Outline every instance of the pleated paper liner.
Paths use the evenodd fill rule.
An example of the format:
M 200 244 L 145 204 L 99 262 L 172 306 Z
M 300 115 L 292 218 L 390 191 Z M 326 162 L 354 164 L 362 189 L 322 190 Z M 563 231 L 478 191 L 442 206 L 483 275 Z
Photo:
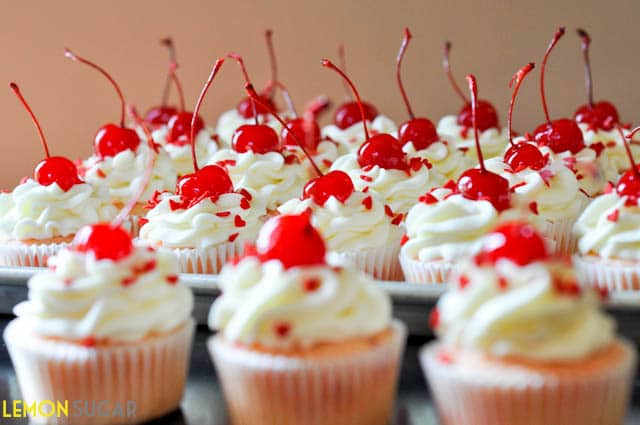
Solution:
M 368 274 L 379 280 L 392 281 L 397 281 L 402 280 L 402 271 L 399 263 L 398 256 L 400 249 L 400 244 L 385 246 L 377 248 L 355 251 L 332 252 L 329 254 L 331 263 L 350 266 Z

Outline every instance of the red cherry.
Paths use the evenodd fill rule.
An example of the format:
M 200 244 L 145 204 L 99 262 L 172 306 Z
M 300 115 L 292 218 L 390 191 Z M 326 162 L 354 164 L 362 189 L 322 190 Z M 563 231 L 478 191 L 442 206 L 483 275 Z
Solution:
M 180 112 L 171 117 L 168 123 L 167 143 L 179 146 L 184 146 L 190 143 L 191 122 L 193 113 L 189 112 Z M 204 127 L 204 122 L 200 116 L 196 114 L 196 119 L 194 127 L 194 134 L 198 134 Z
M 339 201 L 343 203 L 351 196 L 355 189 L 351 179 L 345 172 L 337 170 L 333 170 L 322 176 L 310 180 L 304 187 L 302 199 L 306 199 L 310 198 L 318 205 L 323 206 L 332 195 Z
M 155 128 L 162 126 L 167 124 L 171 118 L 173 116 L 178 113 L 177 108 L 170 106 L 157 106 L 148 110 L 144 117 L 144 121 L 148 124 Z
M 509 260 L 520 266 L 524 266 L 536 261 L 541 261 L 546 260 L 549 256 L 545 241 L 532 225 L 520 222 L 503 223 L 484 238 L 484 244 L 482 249 L 475 259 L 477 264 L 482 265 L 495 265 L 498 260 L 503 259 Z
M 131 235 L 120 226 L 115 226 L 109 223 L 101 223 L 82 227 L 74 237 L 73 246 L 76 251 L 86 253 L 92 252 L 97 260 L 110 259 L 108 260 L 117 261 L 130 255 L 133 251 L 133 244 L 131 239 Z
M 255 118 L 253 102 L 249 97 L 245 97 L 236 107 L 236 109 L 239 115 L 245 119 Z M 259 115 L 263 115 L 268 113 L 268 110 L 264 107 L 260 105 L 256 104 L 255 107 L 255 111 Z M 261 95 L 261 98 L 267 103 L 275 109 L 275 105 L 272 99 L 267 96 Z
M 476 117 L 478 129 L 480 131 L 484 131 L 491 128 L 498 128 L 498 119 L 497 112 L 493 105 L 487 101 L 483 100 L 478 100 L 477 117 Z M 457 123 L 461 126 L 468 128 L 473 128 L 472 108 L 470 103 L 466 103 L 458 114 Z
M 48 186 L 55 183 L 65 192 L 69 190 L 73 185 L 83 183 L 83 182 L 78 175 L 77 167 L 70 159 L 59 156 L 53 156 L 47 158 L 39 163 L 36 167 L 34 173 L 34 179 L 40 184 L 44 186 Z
M 406 154 L 403 152 L 401 143 L 391 135 L 383 133 L 375 135 L 364 142 L 360 147 L 358 151 L 358 162 L 361 167 L 372 166 L 378 166 L 385 169 L 393 169 L 406 170 L 408 166 L 406 159 Z
M 278 152 L 280 148 L 280 143 L 277 133 L 269 125 L 255 124 L 246 124 L 237 128 L 233 134 L 232 143 L 233 149 L 238 152 L 242 153 L 250 151 L 254 153 L 263 154 L 270 152 Z
M 591 106 L 587 104 L 580 106 L 577 110 L 574 115 L 575 120 L 579 123 L 588 125 L 593 130 L 601 129 L 609 131 L 616 126 L 620 122 L 618 112 L 614 105 L 607 101 L 600 101 L 595 103 Z
M 334 122 L 337 127 L 343 130 L 348 128 L 357 123 L 362 122 L 362 116 L 357 101 L 350 101 L 342 104 L 336 111 L 334 117 Z M 366 102 L 362 102 L 366 119 L 368 121 L 373 121 L 378 115 L 378 110 L 371 104 Z
M 280 261 L 285 269 L 298 266 L 309 266 L 325 264 L 326 246 L 322 236 L 312 225 L 308 212 L 300 215 L 282 215 L 271 218 L 263 226 L 258 237 L 256 245 L 259 258 L 263 261 L 276 260 Z
M 585 146 L 583 135 L 580 129 L 575 121 L 571 119 L 563 118 L 538 126 L 534 133 L 534 138 L 539 146 L 547 146 L 555 153 L 561 153 L 569 150 L 573 154 L 580 152 Z
M 517 172 L 528 168 L 534 170 L 541 170 L 547 163 L 547 159 L 534 144 L 526 142 L 519 142 L 508 149 L 504 156 L 504 162 L 509 165 L 512 171 Z
M 107 124 L 99 129 L 95 137 L 95 141 L 94 148 L 97 155 L 102 158 L 116 156 L 117 154 L 126 150 L 136 151 L 140 143 L 140 138 L 135 130 L 126 128 L 113 124 Z
M 420 150 L 428 148 L 432 144 L 440 140 L 440 138 L 437 133 L 435 125 L 428 118 L 414 118 L 402 124 L 398 130 L 398 139 L 402 146 L 406 145 L 407 143 L 411 142 L 416 150 Z
M 284 145 L 289 146 L 298 146 L 298 143 L 290 133 L 293 133 L 297 138 L 305 144 L 305 148 L 313 152 L 315 152 L 321 139 L 321 131 L 318 123 L 314 120 L 308 120 L 301 118 L 295 118 L 288 121 L 286 127 L 282 129 L 281 136 Z
M 218 165 L 208 165 L 195 172 L 181 177 L 178 182 L 176 192 L 184 199 L 192 200 L 197 199 L 201 199 L 215 197 L 225 193 L 230 193 L 234 190 L 232 182 L 226 170 Z

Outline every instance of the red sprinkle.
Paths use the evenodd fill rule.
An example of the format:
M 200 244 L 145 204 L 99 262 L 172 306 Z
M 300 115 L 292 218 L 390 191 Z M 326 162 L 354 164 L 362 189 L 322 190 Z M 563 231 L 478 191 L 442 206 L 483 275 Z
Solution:
M 155 259 L 153 259 L 146 262 L 141 266 L 137 267 L 132 270 L 134 274 L 141 274 L 149 272 L 156 268 L 157 263 Z
M 517 190 L 517 188 L 521 187 L 526 185 L 526 182 L 521 182 L 514 185 L 510 188 L 510 192 L 513 193 Z
M 166 277 L 166 281 L 171 285 L 175 285 L 178 282 L 179 278 L 177 275 L 169 275 Z
M 286 338 L 290 332 L 291 330 L 291 325 L 288 323 L 284 322 L 274 323 L 274 331 L 278 337 L 282 338 Z
M 102 169 L 97 169 L 96 173 L 98 177 L 103 178 L 107 177 L 106 176 L 106 175 Z
M 252 196 L 249 191 L 244 188 L 242 188 L 237 191 L 239 193 L 245 198 L 250 201 L 252 200 Z
M 579 296 L 581 293 L 581 289 L 576 280 L 574 279 L 567 281 L 558 281 L 554 282 L 554 289 L 560 294 L 575 297 Z
M 240 207 L 245 210 L 250 208 L 250 203 L 248 199 L 247 198 L 243 198 L 240 203 Z
M 607 287 L 602 286 L 598 286 L 595 288 L 598 293 L 599 297 L 600 297 L 601 301 L 606 301 L 609 297 L 609 291 Z
M 508 282 L 506 278 L 501 276 L 498 280 L 498 288 L 501 290 L 506 290 L 508 287 Z
M 93 347 L 97 345 L 97 342 L 94 336 L 89 336 L 81 340 L 80 341 L 80 345 L 87 347 Z
M 389 205 L 385 205 L 385 213 L 390 217 L 394 217 L 394 215 L 393 211 Z
M 234 223 L 235 227 L 242 227 L 246 226 L 246 221 L 245 221 L 238 215 L 236 215 L 234 219 Z
M 439 351 L 437 355 L 437 359 L 441 362 L 445 364 L 451 364 L 454 362 L 453 357 L 449 352 L 445 351 Z
M 404 215 L 402 214 L 398 214 L 391 220 L 391 224 L 394 225 L 400 225 L 404 217 Z
M 539 213 L 538 209 L 538 205 L 537 202 L 534 201 L 529 203 L 529 207 L 530 211 L 536 215 L 540 214 Z
M 427 193 L 419 198 L 419 202 L 421 202 L 427 204 L 434 204 L 438 202 L 437 198 L 430 193 Z
M 442 186 L 445 188 L 455 192 L 456 190 L 457 192 L 457 184 L 453 180 L 449 180 Z
M 369 186 L 365 186 L 362 190 L 363 193 L 367 193 L 369 190 Z
M 137 279 L 137 277 L 135 276 L 130 276 L 125 278 L 121 281 L 121 285 L 126 287 L 132 285 Z
M 218 212 L 214 214 L 217 216 L 222 218 L 227 217 L 231 215 L 231 212 L 229 211 L 221 211 L 223 212 Z
M 372 209 L 372 197 L 370 196 L 368 196 L 362 200 L 362 204 L 366 207 L 365 208 L 369 210 Z
M 404 234 L 401 239 L 400 244 L 402 246 L 407 243 L 410 239 L 408 235 L 406 234 Z
M 294 163 L 298 162 L 298 160 L 297 156 L 293 155 L 286 155 L 288 156 L 284 156 L 284 160 L 285 164 L 289 165 Z
M 331 167 L 333 163 L 328 159 L 322 159 L 322 163 L 326 168 L 330 168 Z
M 373 180 L 373 178 L 369 176 L 363 174 L 359 176 L 361 177 L 360 178 L 365 181 L 368 182 L 372 182 Z
M 470 281 L 470 280 L 467 275 L 462 274 L 461 276 L 460 274 L 458 281 L 460 289 L 465 289 L 468 285 Z
M 315 278 L 308 278 L 310 279 L 306 279 L 303 283 L 303 288 L 305 292 L 311 292 L 315 291 L 321 286 L 321 282 L 319 279 Z
M 228 238 L 228 241 L 231 242 L 233 242 L 238 238 L 239 234 L 240 233 L 235 233 L 231 234 Z
M 139 217 L 138 220 L 138 226 L 141 227 L 148 223 L 149 220 L 143 217 Z
M 619 210 L 617 209 L 616 208 L 613 212 L 606 216 L 607 220 L 611 221 L 612 222 L 617 222 L 619 218 Z

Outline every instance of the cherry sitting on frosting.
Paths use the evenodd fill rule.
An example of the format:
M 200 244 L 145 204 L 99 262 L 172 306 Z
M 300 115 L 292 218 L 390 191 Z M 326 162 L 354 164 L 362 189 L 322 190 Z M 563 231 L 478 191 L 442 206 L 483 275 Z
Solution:
M 473 168 L 466 171 L 460 176 L 457 183 L 457 187 L 462 196 L 468 199 L 475 200 L 488 200 L 499 212 L 509 208 L 510 204 L 510 192 L 509 183 L 506 179 L 499 175 L 486 170 L 479 140 L 479 130 L 474 119 L 473 126 L 477 153 L 479 161 L 480 168 Z M 477 86 L 475 77 L 472 75 L 467 75 L 467 79 L 471 94 L 472 115 L 475 117 L 477 102 Z
M 86 59 L 76 55 L 68 49 L 65 49 L 65 56 L 70 59 L 87 65 L 101 73 L 112 85 L 116 91 L 121 103 L 121 116 L 119 125 L 111 124 L 107 124 L 101 127 L 98 131 L 95 138 L 95 152 L 100 158 L 112 157 L 123 151 L 128 150 L 135 151 L 138 147 L 140 143 L 140 138 L 134 129 L 125 128 L 124 124 L 125 118 L 125 109 L 126 105 L 124 97 L 120 88 L 112 77 L 104 69 L 92 62 Z
M 177 194 L 183 198 L 191 200 L 217 197 L 225 193 L 230 193 L 234 190 L 232 182 L 226 170 L 218 165 L 207 165 L 192 173 L 181 177 L 177 184 Z
M 145 115 L 144 121 L 154 128 L 159 127 L 168 123 L 172 116 L 179 112 L 177 108 L 167 104 L 172 81 L 171 69 L 167 75 L 160 105 L 150 108 Z M 169 54 L 170 64 L 176 63 L 175 47 L 172 38 L 168 37 L 160 41 L 161 43 L 168 48 Z
M 179 146 L 184 146 L 189 144 L 189 137 L 191 130 L 192 113 L 183 111 L 177 113 L 171 117 L 167 125 L 168 129 L 167 139 L 167 143 Z M 194 131 L 197 135 L 204 127 L 204 122 L 200 116 L 196 116 L 196 119 L 194 123 Z
M 548 110 L 545 93 L 544 78 L 547 60 L 551 52 L 565 31 L 564 27 L 560 27 L 552 39 L 545 53 L 540 74 L 540 87 L 541 97 L 546 123 L 538 126 L 534 132 L 534 138 L 539 146 L 547 146 L 555 153 L 559 153 L 569 151 L 574 155 L 583 149 L 585 145 L 582 133 L 576 122 L 571 119 L 559 119 L 551 121 Z
M 279 260 L 285 269 L 298 266 L 309 266 L 325 264 L 326 246 L 321 234 L 312 226 L 309 214 L 305 213 L 298 215 L 282 215 L 271 218 L 263 226 L 258 237 L 256 245 L 258 257 L 261 261 Z
M 622 175 L 616 186 L 616 191 L 619 196 L 628 196 L 632 198 L 640 199 L 640 171 L 634 159 L 629 143 L 626 141 L 623 133 L 619 126 L 617 128 L 622 137 L 626 152 L 631 165 L 631 168 Z M 630 132 L 626 137 L 630 142 L 632 140 L 636 133 L 640 132 L 640 127 L 637 127 Z
M 353 193 L 355 189 L 351 179 L 345 172 L 338 170 L 334 170 L 311 180 L 304 186 L 302 199 L 306 199 L 310 198 L 318 205 L 323 206 L 331 195 L 343 204 Z
M 76 251 L 85 253 L 92 252 L 97 260 L 107 260 L 117 261 L 130 255 L 133 251 L 133 245 L 130 234 L 120 226 L 116 226 L 110 223 L 99 223 L 82 227 L 76 235 L 73 241 L 73 247 Z
M 449 57 L 452 45 L 450 41 L 446 41 L 444 47 L 443 66 L 446 74 L 454 90 L 463 101 L 464 105 L 458 114 L 457 123 L 465 129 L 471 129 L 474 125 L 473 109 L 471 104 L 455 80 L 451 69 Z M 490 102 L 479 99 L 475 110 L 475 124 L 480 132 L 493 128 L 498 128 L 499 124 L 497 112 L 495 108 Z
M 504 156 L 504 162 L 509 165 L 512 171 L 517 172 L 528 168 L 534 170 L 541 170 L 547 163 L 547 159 L 534 144 L 523 141 L 515 144 L 513 140 L 512 121 L 513 110 L 517 94 L 524 79 L 529 72 L 534 69 L 534 63 L 529 63 L 520 69 L 513 77 L 509 85 L 510 87 L 515 84 L 510 103 L 508 115 L 507 129 L 509 136 L 510 147 L 506 152 Z
M 608 131 L 612 129 L 620 123 L 618 112 L 616 108 L 611 102 L 605 101 L 594 102 L 593 93 L 593 85 L 589 55 L 589 50 L 591 39 L 588 33 L 582 29 L 578 29 L 577 32 L 581 40 L 581 45 L 583 53 L 585 69 L 585 80 L 587 92 L 587 98 L 588 102 L 577 109 L 574 115 L 575 120 L 579 123 L 588 125 L 590 129 L 595 130 L 602 129 Z
M 485 237 L 483 249 L 475 257 L 476 263 L 480 265 L 494 265 L 501 259 L 509 260 L 520 266 L 524 266 L 536 261 L 542 261 L 550 257 L 546 245 L 545 241 L 532 225 L 522 222 L 509 222 L 501 225 L 495 229 Z
M 426 118 L 416 118 L 411 107 L 410 103 L 401 79 L 401 65 L 405 53 L 412 36 L 409 28 L 405 28 L 403 40 L 397 56 L 396 67 L 396 77 L 400 92 L 410 118 L 410 120 L 402 124 L 398 130 L 398 139 L 402 146 L 406 145 L 407 143 L 411 142 L 416 150 L 426 149 L 433 143 L 440 139 L 437 133 L 436 128 L 432 121 Z
M 297 138 L 305 143 L 305 147 L 311 151 L 316 151 L 318 145 L 321 139 L 321 132 L 320 127 L 315 119 L 311 121 L 298 117 L 287 121 L 287 126 L 282 129 L 281 135 L 284 146 L 299 146 L 290 133 L 294 133 Z
M 34 173 L 34 179 L 40 184 L 44 186 L 48 186 L 55 183 L 65 192 L 76 184 L 83 183 L 78 174 L 76 166 L 70 159 L 59 156 L 50 156 L 47 142 L 39 122 L 26 100 L 23 96 L 17 84 L 12 81 L 9 85 L 27 111 L 38 132 L 43 147 L 45 152 L 46 159 L 37 164 Z

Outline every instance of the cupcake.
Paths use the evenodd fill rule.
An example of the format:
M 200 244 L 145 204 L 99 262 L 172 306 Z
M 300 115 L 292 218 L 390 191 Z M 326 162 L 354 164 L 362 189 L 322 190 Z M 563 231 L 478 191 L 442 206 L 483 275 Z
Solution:
M 195 323 L 191 316 L 193 296 L 189 288 L 179 285 L 175 260 L 170 256 L 131 241 L 130 234 L 120 227 L 108 223 L 88 226 L 79 231 L 72 245 L 48 260 L 49 268 L 33 276 L 28 283 L 29 291 L 28 300 L 17 305 L 14 310 L 17 318 L 11 321 L 4 331 L 4 340 L 12 360 L 23 399 L 28 403 L 50 399 L 53 403 L 71 400 L 107 401 L 109 411 L 134 403 L 135 417 L 107 416 L 80 416 L 72 409 L 69 417 L 60 419 L 63 423 L 92 424 L 138 423 L 157 418 L 177 409 L 182 398 L 190 356 Z M 32 418 L 37 423 L 49 420 L 40 416 Z
M 399 226 L 400 220 L 389 215 L 383 201 L 376 194 L 356 191 L 348 175 L 340 171 L 332 171 L 308 182 L 301 198 L 294 198 L 279 207 L 278 211 L 283 214 L 296 214 L 309 213 L 313 224 L 321 233 L 327 244 L 327 248 L 336 260 L 361 270 L 380 280 L 401 280 L 402 276 L 398 260 L 402 231 Z
M 0 264 L 11 266 L 45 266 L 48 257 L 53 255 L 72 240 L 78 230 L 88 224 L 98 221 L 111 220 L 116 216 L 117 210 L 111 203 L 107 191 L 87 183 L 80 178 L 75 163 L 64 157 L 50 155 L 46 139 L 35 116 L 15 83 L 11 83 L 11 88 L 25 106 L 38 130 L 46 156 L 35 168 L 33 178 L 25 178 L 12 191 L 0 193 Z
M 483 249 L 473 258 L 460 265 L 450 289 L 441 298 L 432 313 L 430 322 L 439 338 L 422 349 L 419 355 L 442 423 L 460 425 L 484 423 L 491 424 L 622 424 L 630 394 L 637 360 L 636 348 L 630 343 L 615 336 L 615 322 L 599 309 L 598 295 L 591 289 L 581 289 L 573 272 L 566 262 L 549 256 L 543 238 L 529 225 L 518 222 L 505 224 L 485 237 Z
M 209 318 L 210 327 L 219 331 L 207 343 L 214 361 L 233 423 L 272 425 L 324 423 L 329 424 L 387 424 L 391 415 L 399 366 L 407 331 L 400 322 L 392 320 L 390 299 L 364 275 L 349 268 L 331 267 L 325 263 L 325 244 L 319 233 L 312 227 L 307 214 L 278 216 L 270 219 L 261 230 L 255 253 L 226 266 L 221 275 L 220 282 L 223 293 L 213 304 Z

